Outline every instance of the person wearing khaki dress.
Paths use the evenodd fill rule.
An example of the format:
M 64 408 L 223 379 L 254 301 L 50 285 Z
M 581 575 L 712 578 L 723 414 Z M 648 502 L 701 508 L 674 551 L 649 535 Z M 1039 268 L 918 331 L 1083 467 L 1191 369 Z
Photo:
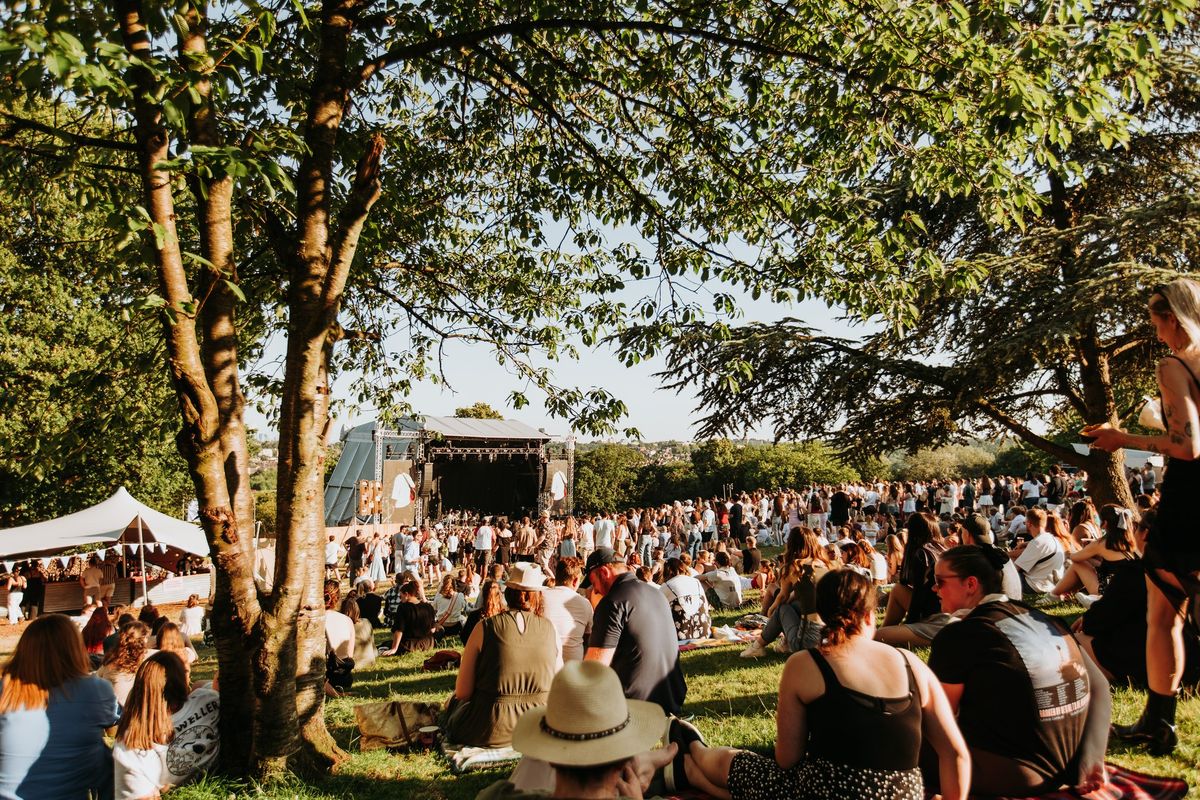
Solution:
M 545 578 L 537 564 L 517 563 L 510 568 L 505 589 L 506 611 L 484 620 L 472 631 L 465 647 L 453 698 L 444 726 L 447 741 L 469 746 L 502 747 L 510 745 L 517 720 L 526 710 L 545 704 L 553 677 L 561 665 L 558 636 L 552 624 L 542 616 L 542 589 Z

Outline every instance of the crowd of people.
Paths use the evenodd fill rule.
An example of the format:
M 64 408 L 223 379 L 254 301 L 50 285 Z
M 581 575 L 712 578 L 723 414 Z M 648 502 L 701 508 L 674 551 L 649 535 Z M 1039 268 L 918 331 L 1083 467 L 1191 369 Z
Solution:
M 199 596 L 191 595 L 175 623 L 151 603 L 134 610 L 111 605 L 101 593 L 89 598 L 79 615 L 43 614 L 28 622 L 8 662 L 0 670 L 0 798 L 7 800 L 52 800 L 89 797 L 134 800 L 153 798 L 211 767 L 219 753 L 219 698 L 212 682 L 191 682 L 190 670 L 198 655 L 190 637 L 200 634 L 204 611 Z
M 1133 507 L 1092 504 L 1083 477 L 1054 466 L 1047 475 L 825 486 L 702 499 L 594 516 L 454 519 L 384 537 L 363 530 L 326 548 L 327 693 L 352 691 L 354 673 L 377 658 L 444 647 L 460 651 L 454 689 L 439 725 L 449 741 L 470 747 L 514 747 L 525 757 L 511 776 L 482 792 L 484 800 L 538 796 L 634 797 L 692 789 L 716 798 L 945 798 L 1027 796 L 1099 784 L 1110 734 L 1143 745 L 1159 756 L 1176 748 L 1175 702 L 1182 682 L 1197 680 L 1197 643 L 1184 627 L 1187 603 L 1200 589 L 1200 545 L 1186 533 L 1185 501 L 1200 451 L 1200 285 L 1180 280 L 1154 291 L 1148 308 L 1160 337 L 1174 352 L 1158 368 L 1165 433 L 1138 437 L 1107 424 L 1083 430 L 1098 449 L 1140 448 L 1169 456 L 1165 473 L 1148 466 L 1129 474 L 1139 492 Z M 47 614 L 30 623 L 0 676 L 0 798 L 68 797 L 64 785 L 123 798 L 153 797 L 206 768 L 217 755 L 215 686 L 190 683 L 191 638 L 200 626 L 195 597 L 176 625 L 144 607 L 136 620 L 110 608 L 101 595 L 76 618 Z M 686 719 L 688 685 L 680 650 L 714 636 L 714 613 L 736 609 L 758 632 L 741 655 L 759 659 L 771 648 L 789 654 L 779 679 L 774 756 L 710 744 Z M 1111 681 L 1148 688 L 1147 709 L 1134 725 L 1111 726 Z M 1071 629 L 1042 607 L 1066 598 L 1085 608 Z M 376 651 L 375 629 L 390 631 L 389 641 Z M 783 548 L 779 558 L 763 557 L 767 545 Z M 912 653 L 928 646 L 928 664 Z M 111 751 L 102 737 L 115 726 Z

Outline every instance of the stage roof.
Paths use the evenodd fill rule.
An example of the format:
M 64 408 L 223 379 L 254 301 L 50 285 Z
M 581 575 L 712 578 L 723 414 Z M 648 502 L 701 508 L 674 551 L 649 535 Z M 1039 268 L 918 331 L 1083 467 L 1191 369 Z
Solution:
M 515 420 L 486 419 L 425 416 L 423 429 L 438 433 L 447 438 L 462 438 L 504 440 L 525 440 L 548 441 L 553 437 L 539 430 Z

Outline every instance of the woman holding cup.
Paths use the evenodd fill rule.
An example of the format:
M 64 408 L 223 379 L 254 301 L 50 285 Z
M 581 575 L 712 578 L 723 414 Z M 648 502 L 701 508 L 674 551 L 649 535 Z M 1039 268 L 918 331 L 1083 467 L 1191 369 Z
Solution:
M 1122 448 L 1150 450 L 1168 456 L 1166 476 L 1162 484 L 1156 524 L 1148 536 L 1144 557 L 1148 586 L 1146 662 L 1149 691 L 1146 707 L 1140 719 L 1132 726 L 1113 726 L 1116 736 L 1146 744 L 1153 755 L 1169 754 L 1176 747 L 1175 712 L 1183 665 L 1183 628 L 1189 599 L 1200 591 L 1200 538 L 1193 534 L 1194 519 L 1190 509 L 1191 500 L 1200 489 L 1200 370 L 1200 282 L 1182 278 L 1152 289 L 1147 308 L 1158 339 L 1172 350 L 1157 366 L 1164 434 L 1144 436 L 1132 435 L 1109 423 L 1084 427 L 1082 434 L 1093 439 L 1092 446 L 1109 452 Z

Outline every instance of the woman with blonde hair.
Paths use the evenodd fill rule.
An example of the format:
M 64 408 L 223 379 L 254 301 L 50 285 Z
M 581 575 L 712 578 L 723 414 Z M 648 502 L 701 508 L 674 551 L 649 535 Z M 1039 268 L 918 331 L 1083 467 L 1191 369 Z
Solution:
M 191 593 L 186 602 L 185 608 L 181 610 L 179 625 L 181 633 L 189 639 L 203 635 L 203 622 L 205 615 L 205 608 L 201 605 L 199 595 Z
M 161 792 L 183 783 L 209 768 L 216 760 L 219 750 L 219 696 L 212 688 L 205 686 L 189 692 L 187 667 L 176 653 L 162 651 L 154 654 L 141 665 L 117 730 L 112 756 L 114 767 L 115 800 L 140 800 L 159 797 Z
M 176 653 L 188 667 L 199 657 L 188 640 L 184 637 L 178 626 L 168 621 L 160 627 L 156 636 L 156 642 L 157 650 Z
M 127 623 L 120 628 L 117 642 L 96 674 L 112 684 L 118 703 L 125 704 L 139 666 L 148 654 L 153 651 L 148 648 L 151 631 L 145 623 L 135 621 Z
M 1173 751 L 1177 743 L 1175 723 L 1177 701 L 1183 670 L 1184 628 L 1189 600 L 1200 592 L 1200 537 L 1196 537 L 1193 498 L 1200 489 L 1200 348 L 1200 283 L 1184 277 L 1153 288 L 1148 299 L 1149 316 L 1157 337 L 1172 351 L 1158 363 L 1157 372 L 1165 431 L 1157 435 L 1132 435 L 1108 423 L 1086 427 L 1082 433 L 1092 439 L 1092 446 L 1107 451 L 1128 448 L 1154 451 L 1168 456 L 1167 472 L 1161 486 L 1155 528 L 1149 534 L 1144 554 L 1148 592 L 1146 660 L 1149 691 L 1145 710 L 1135 725 L 1113 726 L 1117 737 L 1147 744 L 1152 755 L 1164 755 Z
M 431 601 L 435 611 L 434 632 L 435 638 L 440 639 L 450 635 L 456 635 L 461 631 L 462 623 L 466 613 L 466 599 L 458 587 L 459 581 L 455 576 L 448 574 L 442 579 L 440 588 Z
M 103 738 L 104 730 L 118 723 L 119 709 L 110 683 L 89 673 L 90 667 L 78 627 L 65 615 L 49 614 L 32 621 L 22 635 L 7 663 L 0 670 L 0 797 L 28 800 L 56 800 L 85 797 L 89 792 L 100 798 L 112 797 L 112 762 Z

